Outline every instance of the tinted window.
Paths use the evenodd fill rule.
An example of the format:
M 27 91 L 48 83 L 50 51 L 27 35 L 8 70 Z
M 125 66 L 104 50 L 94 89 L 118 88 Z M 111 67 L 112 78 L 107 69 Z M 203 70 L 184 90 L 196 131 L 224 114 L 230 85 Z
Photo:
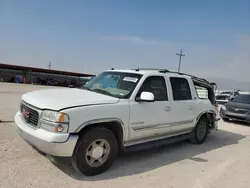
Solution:
M 182 100 L 190 100 L 192 99 L 191 92 L 188 81 L 186 79 L 182 78 L 176 78 L 172 77 L 171 79 L 170 77 L 170 80 L 172 88 L 173 94 L 173 98 L 175 101 Z
M 250 95 L 240 95 L 238 96 L 232 100 L 233 102 L 242 103 L 250 104 Z
M 140 97 L 142 91 L 143 93 L 144 91 L 153 93 L 155 98 L 155 101 L 163 101 L 168 100 L 167 93 L 166 85 L 164 77 L 160 76 L 151 76 L 147 78 L 142 85 L 136 97 Z

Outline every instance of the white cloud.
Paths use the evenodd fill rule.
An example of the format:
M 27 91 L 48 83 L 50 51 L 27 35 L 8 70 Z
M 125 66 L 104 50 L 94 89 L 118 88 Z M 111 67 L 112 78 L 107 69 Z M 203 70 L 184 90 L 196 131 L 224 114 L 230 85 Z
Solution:
M 136 36 L 105 36 L 103 37 L 102 38 L 102 39 L 112 41 L 119 41 L 128 42 L 136 44 L 151 45 L 163 45 L 167 43 L 159 41 L 154 40 L 144 39 L 140 37 Z

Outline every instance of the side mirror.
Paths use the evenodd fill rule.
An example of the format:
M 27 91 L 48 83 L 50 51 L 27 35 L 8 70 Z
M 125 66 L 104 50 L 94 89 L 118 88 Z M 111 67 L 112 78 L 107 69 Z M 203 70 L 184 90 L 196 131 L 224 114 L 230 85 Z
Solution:
M 136 101 L 141 102 L 154 102 L 154 94 L 150 92 L 142 92 L 139 98 L 136 98 Z

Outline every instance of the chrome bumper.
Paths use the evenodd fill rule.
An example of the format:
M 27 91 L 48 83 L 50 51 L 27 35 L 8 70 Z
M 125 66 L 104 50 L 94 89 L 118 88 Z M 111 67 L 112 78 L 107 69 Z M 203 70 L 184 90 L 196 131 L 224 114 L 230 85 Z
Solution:
M 40 151 L 44 153 L 49 154 L 53 156 L 69 157 L 72 156 L 74 149 L 78 139 L 78 135 L 72 135 L 68 133 L 54 133 L 38 128 L 33 127 L 27 123 L 26 122 L 22 116 L 23 115 L 19 112 L 18 112 L 15 117 L 15 122 L 17 126 L 17 131 L 20 137 L 24 139 L 27 143 L 31 145 Z

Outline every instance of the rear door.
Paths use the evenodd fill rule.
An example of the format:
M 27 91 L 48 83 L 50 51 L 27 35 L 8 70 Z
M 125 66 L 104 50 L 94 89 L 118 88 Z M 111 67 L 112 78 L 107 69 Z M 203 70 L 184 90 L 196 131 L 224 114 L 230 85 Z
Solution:
M 188 132 L 193 129 L 196 116 L 195 107 L 196 109 L 196 100 L 194 100 L 192 94 L 189 81 L 185 78 L 179 77 L 171 77 L 169 78 L 172 91 L 172 114 L 172 132 L 176 134 L 181 133 Z

